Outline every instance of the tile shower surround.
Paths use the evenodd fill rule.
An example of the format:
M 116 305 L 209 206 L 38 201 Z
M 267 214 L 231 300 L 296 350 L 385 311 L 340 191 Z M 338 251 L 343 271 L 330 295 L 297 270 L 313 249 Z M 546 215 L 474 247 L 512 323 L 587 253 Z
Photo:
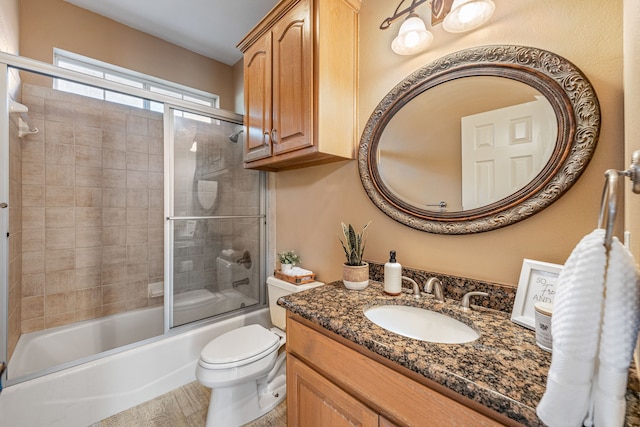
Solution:
M 8 305 L 8 323 L 9 327 L 7 343 L 8 357 L 9 359 L 14 351 L 21 333 L 20 327 L 22 314 L 20 300 L 22 296 L 22 228 L 21 224 L 22 210 L 21 194 L 22 176 L 22 153 L 18 130 L 17 115 L 11 115 L 9 123 L 9 197 L 8 201 L 9 207 L 9 233 L 10 237 L 8 241 L 9 246 L 8 293 L 9 298 Z
M 24 85 L 22 102 L 29 107 L 29 113 L 39 133 L 22 137 L 22 297 L 21 332 L 25 333 L 160 303 L 162 298 L 152 300 L 147 297 L 147 283 L 163 280 L 163 129 L 162 114 L 101 101 L 31 85 Z

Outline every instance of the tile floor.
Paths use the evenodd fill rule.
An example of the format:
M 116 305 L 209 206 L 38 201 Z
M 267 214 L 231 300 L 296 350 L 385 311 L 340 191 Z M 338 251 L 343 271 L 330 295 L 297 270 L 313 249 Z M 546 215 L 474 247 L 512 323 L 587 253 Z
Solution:
M 168 393 L 130 409 L 117 414 L 90 426 L 91 427 L 138 427 L 142 426 L 165 427 L 204 427 L 210 395 L 210 390 L 196 382 L 192 382 Z M 276 408 L 264 416 L 246 425 L 245 427 L 286 427 L 286 400 Z

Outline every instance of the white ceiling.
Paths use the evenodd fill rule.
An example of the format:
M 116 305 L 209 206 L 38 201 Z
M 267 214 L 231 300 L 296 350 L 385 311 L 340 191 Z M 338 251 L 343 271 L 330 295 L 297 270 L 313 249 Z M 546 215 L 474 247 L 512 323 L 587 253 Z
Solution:
M 64 0 L 70 3 L 172 43 L 229 65 L 236 63 L 242 56 L 236 45 L 267 12 L 276 4 L 278 0 L 71 0 Z

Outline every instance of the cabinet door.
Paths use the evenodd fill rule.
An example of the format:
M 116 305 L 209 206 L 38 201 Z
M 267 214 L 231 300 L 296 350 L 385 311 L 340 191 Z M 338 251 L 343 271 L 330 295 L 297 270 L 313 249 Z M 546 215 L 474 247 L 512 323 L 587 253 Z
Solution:
M 245 116 L 244 120 L 247 134 L 245 140 L 245 161 L 250 161 L 268 157 L 272 155 L 271 138 L 272 116 L 271 79 L 272 66 L 271 61 L 271 50 L 272 42 L 271 33 L 267 33 L 252 45 L 244 54 L 244 82 L 245 104 Z
M 281 19 L 272 28 L 273 44 L 273 120 L 272 141 L 274 154 L 279 154 L 313 145 L 312 128 L 312 78 L 313 66 L 311 25 L 311 17 L 308 1 L 302 1 L 292 9 Z
M 287 358 L 287 397 L 288 427 L 323 427 L 330 426 L 334 427 L 347 426 L 378 426 L 378 415 L 295 357 L 288 353 Z

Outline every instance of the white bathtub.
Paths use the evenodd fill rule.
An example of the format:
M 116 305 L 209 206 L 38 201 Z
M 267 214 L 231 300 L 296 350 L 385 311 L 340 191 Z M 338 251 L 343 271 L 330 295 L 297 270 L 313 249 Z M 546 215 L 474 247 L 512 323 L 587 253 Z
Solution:
M 210 340 L 223 333 L 241 326 L 257 323 L 270 328 L 269 311 L 265 308 L 169 336 L 159 340 L 54 373 L 6 387 L 0 395 L 0 427 L 11 426 L 84 427 L 172 390 L 195 380 L 195 367 L 201 350 Z M 112 333 L 101 332 L 108 323 L 115 327 L 122 320 L 126 326 L 119 331 L 131 330 L 131 320 L 126 313 L 119 319 L 109 319 L 101 324 L 100 320 L 85 322 L 93 328 L 78 328 L 74 325 L 67 327 L 68 332 L 80 333 L 85 338 L 74 338 L 72 333 L 67 337 L 60 331 L 56 331 L 57 335 L 52 335 L 59 349 L 76 349 L 80 343 L 86 342 L 99 348 L 104 343 L 92 338 L 97 335 L 108 340 L 133 337 L 124 332 Z M 27 348 L 27 358 L 46 355 L 40 346 Z M 158 311 L 161 325 L 162 307 L 135 311 Z M 9 364 L 11 378 L 17 377 L 14 366 Z M 43 342 L 49 339 L 42 336 Z

